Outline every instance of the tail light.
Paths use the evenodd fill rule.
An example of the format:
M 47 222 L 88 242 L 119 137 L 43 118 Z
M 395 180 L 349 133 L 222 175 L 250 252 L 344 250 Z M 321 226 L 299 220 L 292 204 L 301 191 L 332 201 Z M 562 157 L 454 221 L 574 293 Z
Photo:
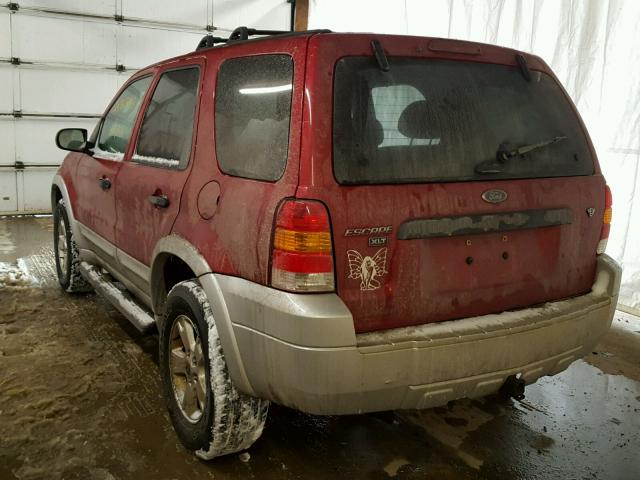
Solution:
M 600 236 L 600 239 L 597 246 L 596 253 L 599 255 L 605 252 L 610 231 L 612 216 L 612 194 L 610 188 L 607 186 L 605 186 L 605 201 L 603 217 L 603 223 Z
M 330 223 L 328 213 L 324 205 L 318 201 L 300 200 L 287 200 L 281 204 L 276 215 L 275 228 L 272 249 L 271 272 L 271 285 L 276 288 L 289 291 L 300 292 L 325 292 L 334 290 L 334 265 Z

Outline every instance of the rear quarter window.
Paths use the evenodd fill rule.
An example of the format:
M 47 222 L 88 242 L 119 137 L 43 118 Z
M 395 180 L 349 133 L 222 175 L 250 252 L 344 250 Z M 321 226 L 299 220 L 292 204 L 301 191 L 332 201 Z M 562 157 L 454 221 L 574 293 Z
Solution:
M 258 180 L 277 181 L 282 175 L 286 167 L 288 151 L 292 90 L 293 60 L 289 55 L 278 55 L 253 56 L 230 59 L 222 64 L 219 71 L 216 89 L 215 114 L 215 128 L 216 152 L 220 168 L 226 174 Z

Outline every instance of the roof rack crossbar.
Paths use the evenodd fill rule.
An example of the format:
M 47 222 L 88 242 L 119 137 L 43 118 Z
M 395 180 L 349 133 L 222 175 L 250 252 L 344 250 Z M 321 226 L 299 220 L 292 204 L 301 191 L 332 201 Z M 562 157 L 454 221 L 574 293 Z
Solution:
M 277 30 L 266 30 L 251 28 L 244 26 L 235 28 L 228 38 L 216 37 L 209 35 L 204 36 L 198 44 L 196 51 L 213 47 L 217 44 L 222 43 L 229 43 L 249 40 L 250 36 L 263 36 L 286 35 L 302 35 L 314 33 L 331 33 L 331 31 L 326 29 L 318 30 L 311 30 L 296 32 Z
M 212 47 L 219 43 L 225 43 L 229 40 L 227 38 L 217 37 L 209 35 L 205 35 L 197 45 L 196 51 Z
M 261 35 L 277 35 L 291 33 L 290 31 L 274 30 L 264 30 L 252 28 L 249 28 L 245 26 L 241 26 L 236 28 L 229 37 L 229 41 L 238 41 L 247 40 L 250 36 Z

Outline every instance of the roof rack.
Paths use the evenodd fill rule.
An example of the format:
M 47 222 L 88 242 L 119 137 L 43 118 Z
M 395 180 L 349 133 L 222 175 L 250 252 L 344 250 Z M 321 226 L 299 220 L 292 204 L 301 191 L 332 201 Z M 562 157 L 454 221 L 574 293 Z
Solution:
M 263 30 L 243 26 L 235 28 L 228 38 L 216 37 L 209 35 L 204 36 L 198 44 L 196 51 L 213 47 L 221 43 L 231 43 L 248 40 L 253 36 L 264 36 L 287 35 L 298 35 L 312 33 L 331 33 L 331 30 L 313 30 L 296 32 L 277 30 Z

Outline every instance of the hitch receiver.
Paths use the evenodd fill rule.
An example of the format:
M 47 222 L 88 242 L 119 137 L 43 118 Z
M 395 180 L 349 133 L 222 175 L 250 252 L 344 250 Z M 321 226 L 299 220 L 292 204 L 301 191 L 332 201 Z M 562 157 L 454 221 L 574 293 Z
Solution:
M 499 390 L 500 394 L 506 397 L 511 397 L 517 400 L 521 400 L 525 397 L 524 393 L 525 389 L 525 381 L 520 377 L 516 375 L 510 375 L 506 380 Z

